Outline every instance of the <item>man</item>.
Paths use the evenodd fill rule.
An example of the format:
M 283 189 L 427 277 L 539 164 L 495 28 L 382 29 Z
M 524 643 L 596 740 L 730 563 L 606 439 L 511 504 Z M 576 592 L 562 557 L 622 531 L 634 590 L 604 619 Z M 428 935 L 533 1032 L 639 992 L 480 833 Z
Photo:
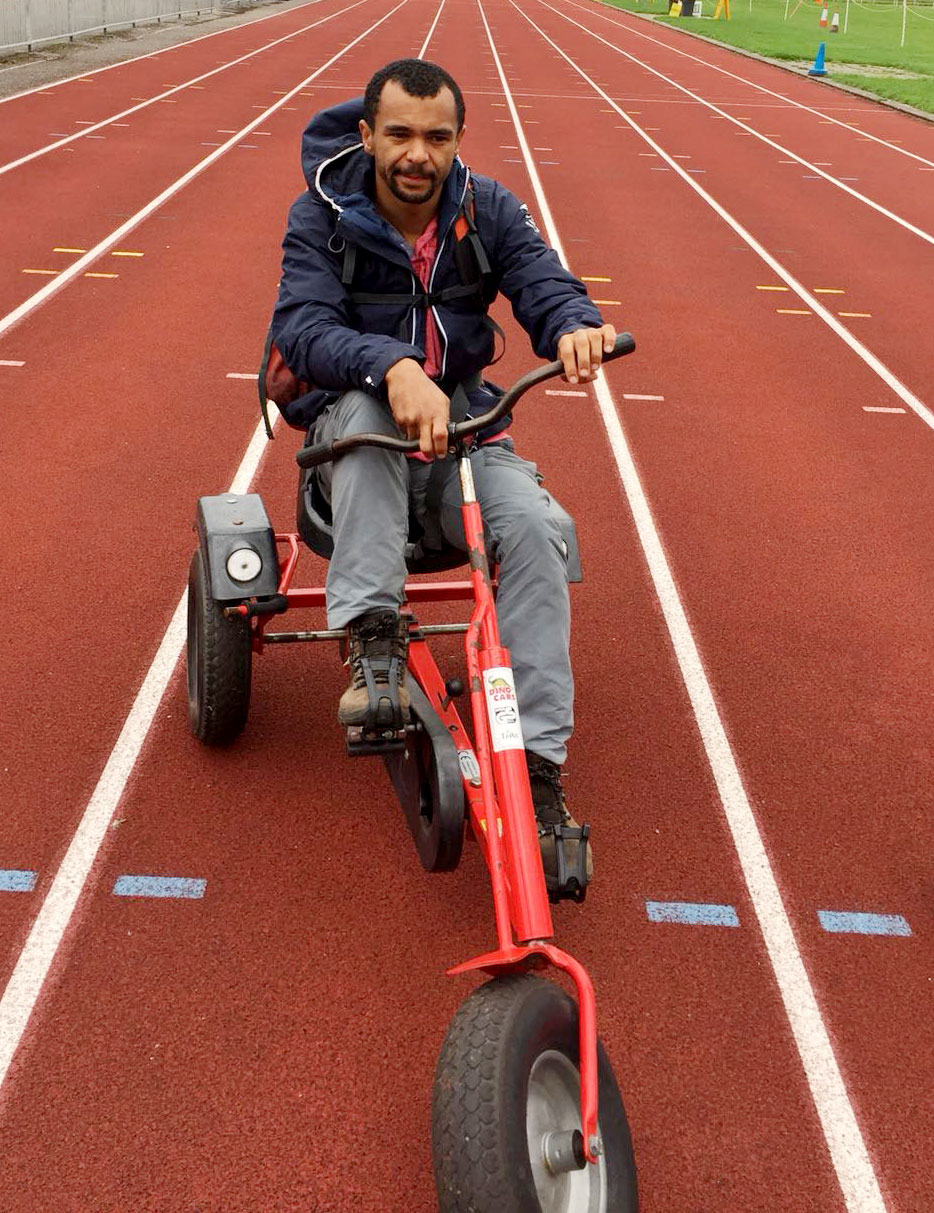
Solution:
M 419 439 L 420 460 L 363 447 L 322 468 L 321 485 L 332 506 L 334 547 L 327 580 L 328 625 L 348 628 L 351 682 L 338 707 L 341 724 L 390 723 L 410 707 L 404 683 L 407 634 L 399 616 L 406 570 L 404 560 L 410 502 L 425 530 L 464 548 L 454 461 L 432 464 L 446 454 L 452 395 L 477 415 L 493 406 L 498 390 L 480 381 L 479 372 L 493 360 L 495 327 L 485 313 L 498 291 L 506 295 L 540 358 L 562 360 L 569 383 L 591 381 L 615 339 L 578 280 L 568 273 L 540 236 L 525 206 L 496 181 L 471 174 L 458 157 L 466 113 L 461 91 L 449 74 L 434 64 L 412 59 L 391 63 L 372 76 L 364 98 L 315 115 L 303 137 L 303 166 L 309 187 L 290 212 L 273 338 L 291 372 L 317 389 L 297 402 L 318 443 L 361 432 L 381 432 Z M 498 612 L 503 643 L 511 650 L 546 878 L 554 888 L 558 864 L 552 824 L 576 825 L 566 807 L 559 777 L 573 723 L 566 552 L 553 501 L 541 487 L 535 466 L 515 454 L 506 419 L 496 432 L 481 433 L 470 458 L 492 558 L 499 564 Z M 566 858 L 576 866 L 578 842 L 569 842 Z M 368 673 L 380 703 L 372 703 Z

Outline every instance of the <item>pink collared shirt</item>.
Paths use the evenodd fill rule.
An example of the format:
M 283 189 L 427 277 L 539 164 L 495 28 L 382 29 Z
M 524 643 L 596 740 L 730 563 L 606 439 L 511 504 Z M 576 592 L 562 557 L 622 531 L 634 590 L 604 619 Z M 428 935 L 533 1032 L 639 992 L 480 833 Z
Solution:
M 416 240 L 410 254 L 412 270 L 417 276 L 424 290 L 428 291 L 431 274 L 438 248 L 438 220 L 436 215 L 429 223 L 422 234 Z M 441 346 L 437 326 L 433 313 L 430 308 L 425 310 L 425 355 L 424 371 L 430 377 L 436 377 L 441 372 Z

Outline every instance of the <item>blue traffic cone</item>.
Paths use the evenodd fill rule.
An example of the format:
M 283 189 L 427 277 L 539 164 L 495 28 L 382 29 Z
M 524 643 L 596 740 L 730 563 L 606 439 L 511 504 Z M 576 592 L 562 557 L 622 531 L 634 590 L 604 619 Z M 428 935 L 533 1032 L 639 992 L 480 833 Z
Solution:
M 828 75 L 824 65 L 825 61 L 825 44 L 821 42 L 818 49 L 813 67 L 808 71 L 808 75 L 820 77 Z

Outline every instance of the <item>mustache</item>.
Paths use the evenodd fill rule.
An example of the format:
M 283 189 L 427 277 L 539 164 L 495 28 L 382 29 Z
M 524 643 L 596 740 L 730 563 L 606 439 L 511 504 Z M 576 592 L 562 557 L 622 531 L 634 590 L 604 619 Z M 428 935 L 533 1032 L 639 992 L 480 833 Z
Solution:
M 403 168 L 397 168 L 393 170 L 393 176 L 405 176 L 411 178 L 415 178 L 428 181 L 435 178 L 435 173 L 426 173 L 418 171 L 409 171 Z

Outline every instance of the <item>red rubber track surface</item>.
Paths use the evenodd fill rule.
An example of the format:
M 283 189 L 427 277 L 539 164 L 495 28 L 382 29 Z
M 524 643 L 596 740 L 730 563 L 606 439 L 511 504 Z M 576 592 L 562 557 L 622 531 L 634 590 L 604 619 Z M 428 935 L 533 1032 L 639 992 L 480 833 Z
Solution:
M 725 224 L 629 130 L 505 0 L 486 9 L 537 160 L 555 220 L 576 273 L 612 278 L 591 292 L 639 339 L 638 353 L 607 373 L 890 1209 L 931 1205 L 930 854 L 932 506 L 931 433 L 916 417 L 864 413 L 862 406 L 902 403 L 817 317 L 776 314 L 798 298 L 755 291 L 775 277 Z M 488 883 L 474 848 L 449 878 L 421 873 L 380 766 L 345 761 L 333 714 L 344 677 L 331 651 L 275 649 L 257 663 L 249 729 L 231 752 L 209 753 L 188 738 L 182 680 L 174 678 L 2 1093 L 0 1143 L 9 1209 L 433 1209 L 428 1140 L 430 1078 L 446 1023 L 468 987 L 442 971 L 490 944 Z M 253 369 L 275 291 L 285 209 L 301 187 L 297 142 L 308 111 L 359 91 L 379 63 L 419 50 L 437 6 L 414 0 L 310 87 L 302 110 L 273 114 L 256 150 L 233 149 L 134 232 L 117 280 L 78 280 L 17 327 L 0 344 L 5 407 L 0 465 L 9 559 L 2 672 L 3 866 L 41 873 L 32 895 L 0 895 L 5 981 L 154 653 L 184 582 L 195 497 L 227 488 L 255 425 L 255 387 L 224 376 Z M 595 826 L 597 882 L 584 909 L 559 908 L 559 942 L 587 964 L 597 985 L 599 1022 L 628 1103 L 648 1212 L 842 1209 L 843 1201 L 594 403 L 539 395 L 521 408 L 516 435 L 579 523 L 587 580 L 574 590 L 577 727 L 567 781 L 573 805 Z M 705 187 L 807 285 L 845 288 L 839 309 L 872 312 L 855 332 L 925 401 L 931 404 L 930 246 L 706 112 L 536 2 L 521 6 L 672 153 L 690 154 Z M 78 142 L 0 179 L 19 219 L 3 258 L 10 308 L 27 295 L 17 274 L 45 246 L 89 246 L 121 221 L 97 212 L 132 212 L 201 158 L 215 128 L 238 128 L 390 8 L 374 0 L 294 43 L 221 74 L 212 89 L 134 114 L 133 141 Z M 452 69 L 468 95 L 467 162 L 501 179 L 536 208 L 475 4 L 448 0 L 427 54 Z M 913 161 L 770 101 L 767 129 L 800 154 L 851 165 L 867 195 L 930 228 L 930 186 Z M 79 83 L 15 105 L 56 105 L 55 130 L 120 109 L 133 94 L 183 77 L 163 64 L 185 53 L 191 75 L 233 52 L 226 37 L 102 75 L 94 114 Z M 635 21 L 557 6 L 695 90 L 746 117 L 751 90 L 626 31 Z M 910 118 L 834 94 L 823 106 L 934 160 L 932 132 Z M 913 939 L 838 938 L 819 931 L 817 908 L 899 911 L 912 923 Z M 278 526 L 292 518 L 296 436 L 281 432 L 255 482 Z M 113 898 L 113 881 L 124 872 L 206 877 L 203 902 Z M 740 930 L 649 924 L 645 899 L 732 903 Z M 790 95 L 814 98 L 804 82 L 651 28 L 650 34 Z M 513 325 L 500 382 L 529 366 L 527 344 Z M 297 24 L 343 6 L 329 3 L 282 15 Z M 623 401 L 623 392 L 664 395 L 664 401 Z M 306 580 L 320 581 L 324 566 L 307 557 Z M 455 643 L 437 646 L 458 667 Z

